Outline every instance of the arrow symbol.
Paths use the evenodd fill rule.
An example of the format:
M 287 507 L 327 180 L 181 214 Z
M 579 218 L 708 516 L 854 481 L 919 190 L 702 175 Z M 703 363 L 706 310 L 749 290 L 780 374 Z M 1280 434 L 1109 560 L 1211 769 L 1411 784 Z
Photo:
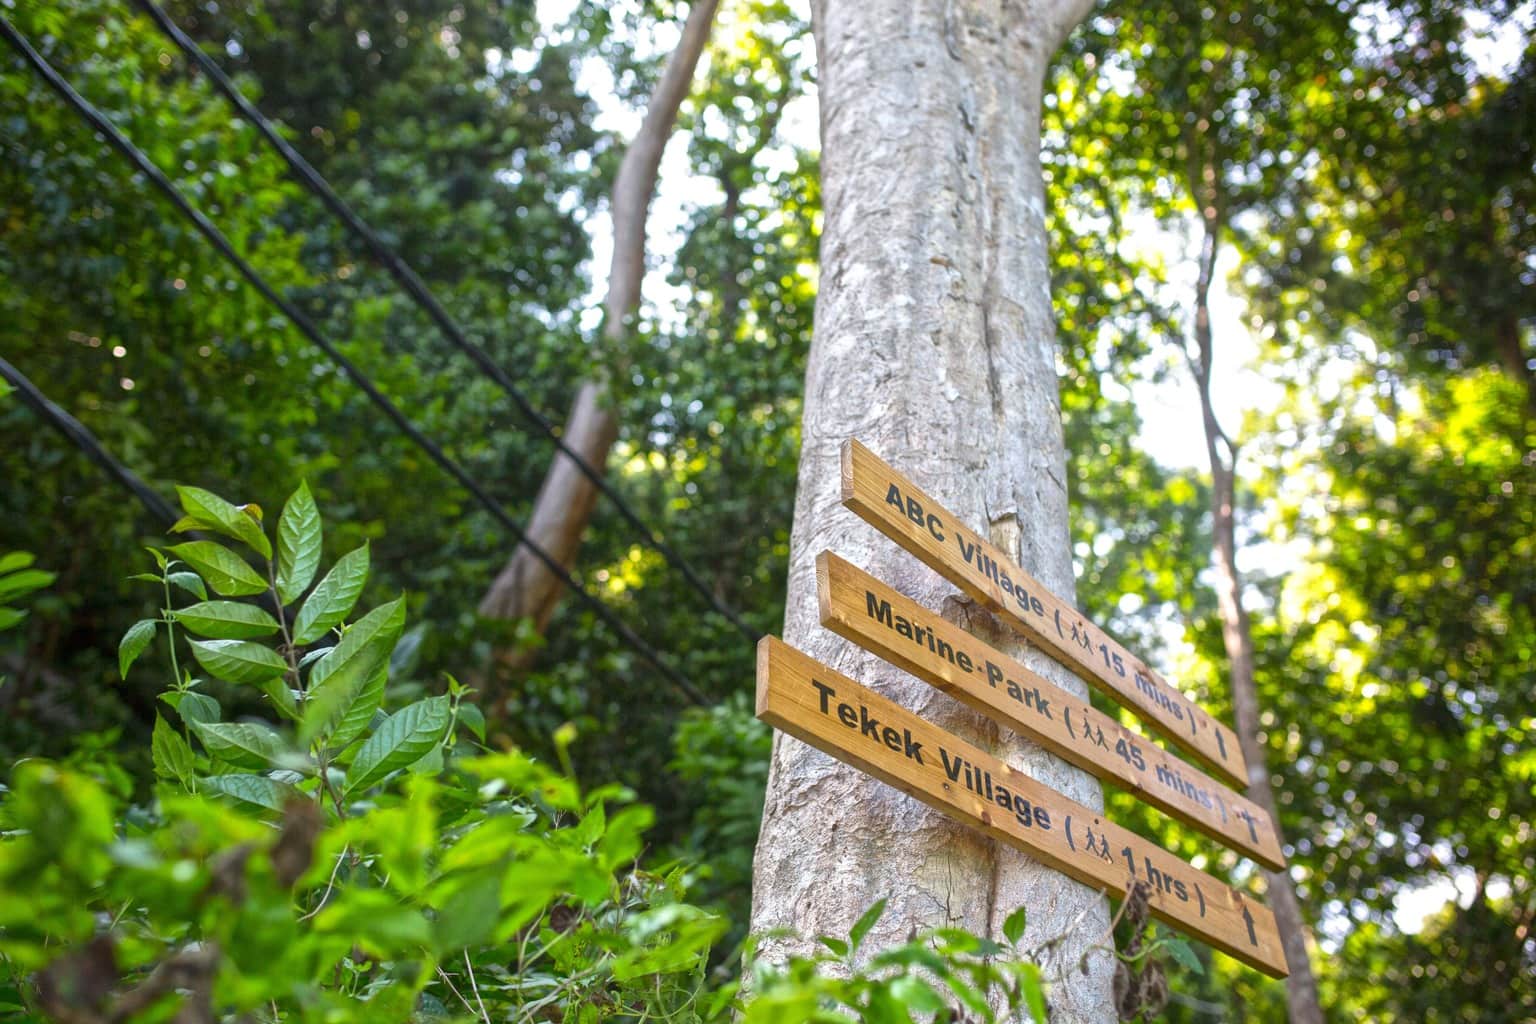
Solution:
M 1257 940 L 1254 925 L 1254 919 L 1246 905 L 1244 903 L 1241 908 L 1242 916 L 1246 925 L 1251 945 L 1257 945 Z

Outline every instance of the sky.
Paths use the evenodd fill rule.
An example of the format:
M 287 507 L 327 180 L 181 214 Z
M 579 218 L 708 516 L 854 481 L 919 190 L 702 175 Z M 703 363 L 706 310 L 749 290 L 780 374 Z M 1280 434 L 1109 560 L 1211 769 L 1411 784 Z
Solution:
M 1213 331 L 1218 340 L 1212 391 L 1218 417 L 1229 434 L 1237 431 L 1247 411 L 1268 409 L 1278 404 L 1281 387 L 1260 372 L 1260 342 L 1246 322 L 1243 303 L 1232 286 L 1238 258 L 1230 246 L 1220 254 L 1211 298 Z M 719 200 L 714 180 L 692 174 L 687 157 L 688 137 L 678 132 L 666 147 L 648 223 L 649 271 L 642 287 L 648 314 L 665 320 L 687 297 L 667 282 L 666 254 L 678 251 L 692 206 Z M 1157 382 L 1137 381 L 1129 390 L 1142 422 L 1139 443 L 1143 450 L 1168 467 L 1206 470 L 1207 464 L 1198 396 L 1187 372 L 1173 372 Z M 1512 70 L 1536 19 L 1536 0 L 1528 0 L 1503 24 L 1478 13 L 1469 18 L 1468 52 L 1487 75 Z M 588 60 L 579 72 L 578 83 L 600 109 L 595 127 L 627 139 L 633 135 L 644 113 L 619 103 L 613 78 L 600 60 Z M 1454 898 L 1465 905 L 1474 890 L 1469 879 L 1452 875 L 1399 896 L 1393 920 L 1404 932 L 1417 933 L 1427 918 Z M 611 228 L 605 212 L 586 222 L 593 248 L 587 328 L 595 328 L 600 315 L 611 246 Z M 787 109 L 781 123 L 781 137 L 793 146 L 815 150 L 820 142 L 814 86 Z M 1277 572 L 1297 556 L 1273 545 L 1251 545 L 1239 555 L 1243 571 Z M 1194 240 L 1170 233 L 1147 218 L 1135 244 L 1165 253 L 1188 250 Z M 568 19 L 578 0 L 538 0 L 538 15 L 547 35 Z M 1347 918 L 1337 913 L 1322 923 L 1319 936 L 1325 948 L 1335 947 L 1347 931 Z M 677 27 L 663 26 L 646 44 L 656 53 L 669 51 L 678 38 Z M 723 0 L 715 36 L 732 31 L 732 0 Z M 1168 258 L 1176 286 L 1192 284 L 1177 278 L 1179 267 L 1192 274 L 1193 253 L 1186 258 Z M 808 0 L 790 0 L 798 15 L 808 18 Z M 1176 659 L 1181 637 L 1167 637 Z M 526 53 L 508 57 L 515 64 L 534 55 Z M 707 55 L 699 73 L 707 75 Z

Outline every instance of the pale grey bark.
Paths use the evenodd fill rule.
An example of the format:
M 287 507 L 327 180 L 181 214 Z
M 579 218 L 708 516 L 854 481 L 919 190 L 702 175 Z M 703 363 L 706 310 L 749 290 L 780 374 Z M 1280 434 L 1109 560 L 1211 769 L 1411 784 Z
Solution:
M 954 589 L 840 505 L 838 450 L 844 438 L 858 437 L 1065 598 L 1074 595 L 1039 148 L 1042 79 L 1050 54 L 1089 6 L 1081 0 L 1046 3 L 964 3 L 939 0 L 824 0 L 814 8 L 822 114 L 824 224 L 815 335 L 807 373 L 803 437 L 784 635 L 787 642 L 893 698 L 926 718 L 982 744 L 1078 802 L 1103 806 L 1097 781 L 1018 738 L 1000 733 L 961 706 L 818 625 L 813 559 L 828 547 L 927 605 L 976 630 L 1072 692 L 1086 692 L 1080 681 L 957 598 Z M 1054 940 L 1042 966 L 1062 978 L 1052 990 L 1053 1022 L 1111 1022 L 1111 957 L 1100 951 L 1077 963 L 1108 927 L 1104 896 L 946 820 L 923 805 L 796 741 L 777 736 L 755 868 L 753 930 L 790 927 L 799 937 L 767 941 L 765 956 L 811 951 L 819 934 L 843 935 L 869 904 L 889 897 L 889 910 L 869 940 L 876 946 L 903 940 L 913 928 L 952 924 L 1000 937 L 1002 919 L 1020 904 L 1028 907 L 1027 945 Z
M 661 161 L 712 26 L 719 0 L 695 0 L 683 27 L 681 37 L 651 95 L 642 124 L 626 150 L 610 196 L 614 243 L 605 302 L 604 338 L 611 342 L 622 340 L 628 328 L 628 319 L 638 310 L 645 267 L 646 224 Z M 568 570 L 572 567 L 599 493 L 596 484 L 564 453 L 555 454 L 530 516 L 529 537 Z M 519 544 L 481 601 L 479 615 L 503 619 L 530 618 L 542 633 L 563 595 L 563 583 L 525 545 Z M 602 473 L 620 428 L 608 393 L 608 380 L 623 368 L 604 365 L 595 379 L 580 386 L 562 437 L 587 464 Z M 535 651 L 505 648 L 494 655 L 500 674 L 514 674 L 530 666 Z
M 1211 503 L 1217 600 L 1225 649 L 1228 655 L 1236 731 L 1249 772 L 1247 795 L 1270 815 L 1279 836 L 1279 813 L 1261 734 L 1254 642 L 1250 619 L 1241 599 L 1243 583 L 1236 561 L 1235 486 L 1238 446 L 1221 430 L 1210 394 L 1214 348 L 1209 299 L 1223 224 L 1223 204 L 1213 199 L 1205 201 L 1204 232 L 1196 286 L 1194 335 L 1195 347 L 1190 364 L 1199 393 L 1207 452 L 1212 475 Z M 1268 895 L 1290 972 L 1286 980 L 1288 1021 L 1292 1024 L 1322 1024 L 1325 1019 L 1309 954 L 1310 933 L 1289 871 L 1265 871 Z
M 640 128 L 625 152 L 611 192 L 613 248 L 605 307 L 606 312 L 605 335 L 612 340 L 623 337 L 626 319 L 638 308 L 645 265 L 645 231 L 649 206 L 655 190 L 660 160 L 672 133 L 681 104 L 688 94 L 697 62 L 708 39 L 719 0 L 694 0 L 683 28 L 681 38 L 651 96 Z

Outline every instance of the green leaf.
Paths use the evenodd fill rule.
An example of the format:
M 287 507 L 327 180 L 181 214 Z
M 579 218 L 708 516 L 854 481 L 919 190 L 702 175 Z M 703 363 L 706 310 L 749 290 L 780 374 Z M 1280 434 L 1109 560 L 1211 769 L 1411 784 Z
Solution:
M 208 491 L 196 487 L 178 486 L 177 491 L 182 507 L 191 523 L 186 528 L 181 521 L 172 529 L 182 533 L 187 528 L 203 527 L 241 541 L 255 550 L 264 558 L 271 558 L 271 546 L 258 521 L 244 510 Z
M 281 737 L 269 727 L 254 723 L 237 723 L 201 722 L 193 720 L 187 723 L 212 757 L 239 767 L 262 769 L 268 768 L 282 757 L 286 749 Z
M 1003 924 L 1003 934 L 1011 945 L 1017 945 L 1023 936 L 1026 926 L 1026 908 L 1022 905 L 1008 915 Z
M 1046 1000 L 1039 967 L 1035 963 L 1026 962 L 1020 965 L 1021 971 L 1020 981 L 1025 1003 L 1029 1010 L 1035 1024 L 1046 1024 L 1049 1020 Z
M 358 946 L 371 955 L 381 959 L 391 959 L 400 953 L 414 953 L 433 944 L 431 925 L 421 911 L 403 904 L 385 891 L 354 886 L 339 890 L 332 902 L 315 918 L 314 925 L 318 933 L 341 936 L 349 944 Z
M 222 718 L 222 710 L 216 699 L 204 694 L 187 691 L 166 695 L 167 702 L 172 704 L 185 723 L 202 722 L 206 723 L 217 722 Z
M 176 610 L 172 616 L 188 630 L 201 636 L 220 639 L 243 639 L 271 635 L 279 630 L 279 622 L 261 608 L 246 603 L 227 601 L 207 601 Z
M 169 583 L 206 601 L 208 597 L 202 578 L 194 572 L 171 572 L 166 578 Z
M 364 686 L 345 713 L 327 741 L 331 747 L 338 750 L 344 749 L 358 739 L 373 721 L 382 703 L 388 676 L 388 668 L 380 668 Z
M 387 669 L 390 655 L 405 626 L 405 603 L 403 597 L 374 609 L 347 629 L 338 643 L 314 665 L 309 677 L 308 698 L 301 721 L 300 738 L 302 743 L 321 738 L 341 720 L 358 696 L 381 669 Z
M 14 627 L 26 618 L 27 614 L 26 610 L 12 608 L 0 606 L 0 632 Z
M 0 576 L 0 602 L 11 600 L 25 595 L 49 585 L 57 578 L 54 573 L 37 569 L 24 569 L 5 576 Z
M 195 756 L 188 742 L 157 713 L 152 737 L 151 750 L 154 769 L 159 777 L 179 781 L 184 786 L 190 786 L 193 776 Z
M 267 584 L 247 563 L 232 551 L 212 541 L 194 541 L 173 546 L 168 549 L 179 559 L 192 566 L 215 592 L 223 596 L 247 596 L 260 593 L 267 589 Z
M 326 631 L 342 622 L 351 611 L 367 579 L 369 564 L 369 548 L 365 545 L 343 556 L 320 581 L 301 607 L 294 624 L 294 642 L 302 644 L 310 643 L 324 635 Z
M 118 655 L 119 659 L 120 677 L 125 678 L 130 667 L 147 648 L 154 636 L 156 627 L 156 620 L 146 619 L 137 622 L 125 633 L 120 642 Z
M 422 700 L 407 706 L 386 719 L 359 749 L 347 773 L 344 789 L 346 793 L 368 788 L 395 770 L 408 766 L 423 756 L 444 736 L 451 719 L 451 706 L 448 697 L 441 696 Z
M 486 724 L 483 714 L 477 705 L 465 703 L 460 705 L 457 711 L 458 720 L 475 735 L 477 739 L 484 743 Z
M 850 931 L 849 941 L 851 949 L 856 950 L 861 942 L 882 915 L 886 906 L 886 899 L 882 898 L 873 905 L 859 918 Z
M 292 786 L 258 774 L 230 774 L 204 777 L 198 783 L 200 790 L 226 795 L 250 804 L 281 813 L 289 801 L 302 798 L 300 791 Z
M 1188 943 L 1184 939 L 1174 938 L 1167 938 L 1162 943 L 1175 961 L 1180 965 L 1197 975 L 1201 975 L 1205 972 L 1203 965 Z
M 923 1014 L 938 1014 L 947 1008 L 947 1002 L 933 987 L 920 977 L 913 975 L 902 975 L 891 982 L 891 995 L 907 1010 Z
M 322 525 L 320 515 L 306 483 L 302 483 L 285 504 L 278 526 L 278 557 L 276 573 L 276 585 L 279 598 L 284 605 L 290 604 L 303 594 L 313 580 L 320 561 L 322 541 Z
M 280 676 L 269 678 L 255 684 L 272 702 L 279 712 L 284 717 L 290 720 L 296 720 L 300 717 L 297 697 L 285 678 Z
M 818 941 L 836 955 L 840 957 L 846 957 L 849 951 L 849 946 L 847 942 L 830 936 L 819 936 Z
M 255 684 L 283 674 L 289 667 L 280 655 L 269 648 L 255 642 L 234 640 L 194 640 L 190 642 L 195 658 L 204 669 L 217 678 L 231 682 Z
M 35 556 L 29 552 L 21 551 L 13 551 L 0 556 L 0 575 L 27 568 L 35 563 Z
M 498 866 L 469 875 L 451 879 L 436 893 L 434 901 L 440 908 L 433 922 L 434 944 L 439 956 L 488 942 L 493 934 L 499 921 L 501 908 L 499 895 L 502 872 Z

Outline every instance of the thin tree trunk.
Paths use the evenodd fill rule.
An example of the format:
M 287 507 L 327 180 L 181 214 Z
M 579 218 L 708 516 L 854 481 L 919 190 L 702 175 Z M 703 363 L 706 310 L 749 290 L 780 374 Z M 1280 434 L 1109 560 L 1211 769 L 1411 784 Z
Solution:
M 611 204 L 614 242 L 605 305 L 604 337 L 611 342 L 622 341 L 639 303 L 645 264 L 645 235 L 649 205 L 655 190 L 659 164 L 710 31 L 718 0 L 696 0 L 689 12 L 679 42 L 651 96 L 642 125 L 627 150 L 613 185 Z M 529 537 L 568 570 L 573 564 L 598 496 L 597 486 L 561 451 L 555 455 L 530 517 Z M 504 620 L 529 616 L 542 634 L 563 595 L 563 584 L 521 543 L 481 600 L 480 615 Z M 606 382 L 626 371 L 623 366 L 604 366 L 601 380 L 581 384 L 562 437 L 588 464 L 601 473 L 620 429 L 611 404 Z M 536 652 L 502 648 L 493 656 L 501 678 L 528 669 Z
M 1236 563 L 1235 512 L 1235 447 L 1222 431 L 1214 411 L 1210 393 L 1213 341 L 1208 297 L 1214 274 L 1221 224 L 1218 214 L 1202 218 L 1205 226 L 1196 291 L 1195 326 L 1197 357 L 1192 364 L 1200 397 L 1204 432 L 1212 476 L 1211 500 L 1217 597 L 1224 644 L 1229 660 L 1236 731 L 1249 771 L 1248 796 L 1271 815 L 1279 835 L 1279 814 L 1264 750 L 1260 740 L 1260 716 L 1256 684 L 1254 646 L 1249 618 L 1241 600 L 1242 582 Z M 1286 871 L 1266 871 L 1270 901 L 1291 974 L 1286 980 L 1288 1016 L 1292 1024 L 1321 1024 L 1324 1020 L 1317 985 L 1310 963 L 1307 928 L 1292 879 Z M 1209 204 L 1205 209 L 1215 211 L 1219 208 Z
M 527 529 L 527 536 L 562 565 L 571 566 L 599 493 L 568 456 L 561 453 L 552 465 L 538 495 Z M 526 545 L 520 544 L 482 599 L 477 612 L 484 618 L 512 621 L 528 618 L 542 634 L 554 612 L 562 593 L 562 584 Z M 602 466 L 617 435 L 617 420 L 599 405 L 598 387 L 589 382 L 581 385 L 562 435 L 564 441 L 590 465 Z M 516 674 L 530 667 L 535 651 L 527 647 L 505 647 L 495 653 L 499 674 Z
M 1085 693 L 1080 681 L 999 627 L 926 568 L 839 506 L 839 445 L 857 436 L 1067 599 L 1073 594 L 1038 130 L 1043 76 L 1051 52 L 1090 5 L 1080 0 L 1025 4 L 895 0 L 823 2 L 813 7 L 821 101 L 824 226 L 814 340 L 809 361 L 784 635 L 787 642 L 884 693 L 937 724 L 972 739 L 1077 801 L 1102 807 L 1097 780 L 1011 735 L 1003 736 L 958 704 L 818 626 L 813 561 L 829 547 L 952 620 L 967 624 L 1072 692 Z M 876 899 L 890 902 L 869 940 L 876 949 L 925 926 L 956 925 L 998 937 L 1005 916 L 1021 904 L 1028 909 L 1027 945 L 1059 940 L 1044 957 L 1047 975 L 1062 975 L 1051 994 L 1054 1022 L 1112 1022 L 1112 956 L 1088 949 L 1104 939 L 1109 917 L 1103 895 L 948 821 L 914 800 L 784 735 L 777 735 L 754 873 L 753 932 L 785 927 L 796 934 L 766 939 L 761 953 L 773 959 L 814 950 L 817 935 L 842 935 Z

